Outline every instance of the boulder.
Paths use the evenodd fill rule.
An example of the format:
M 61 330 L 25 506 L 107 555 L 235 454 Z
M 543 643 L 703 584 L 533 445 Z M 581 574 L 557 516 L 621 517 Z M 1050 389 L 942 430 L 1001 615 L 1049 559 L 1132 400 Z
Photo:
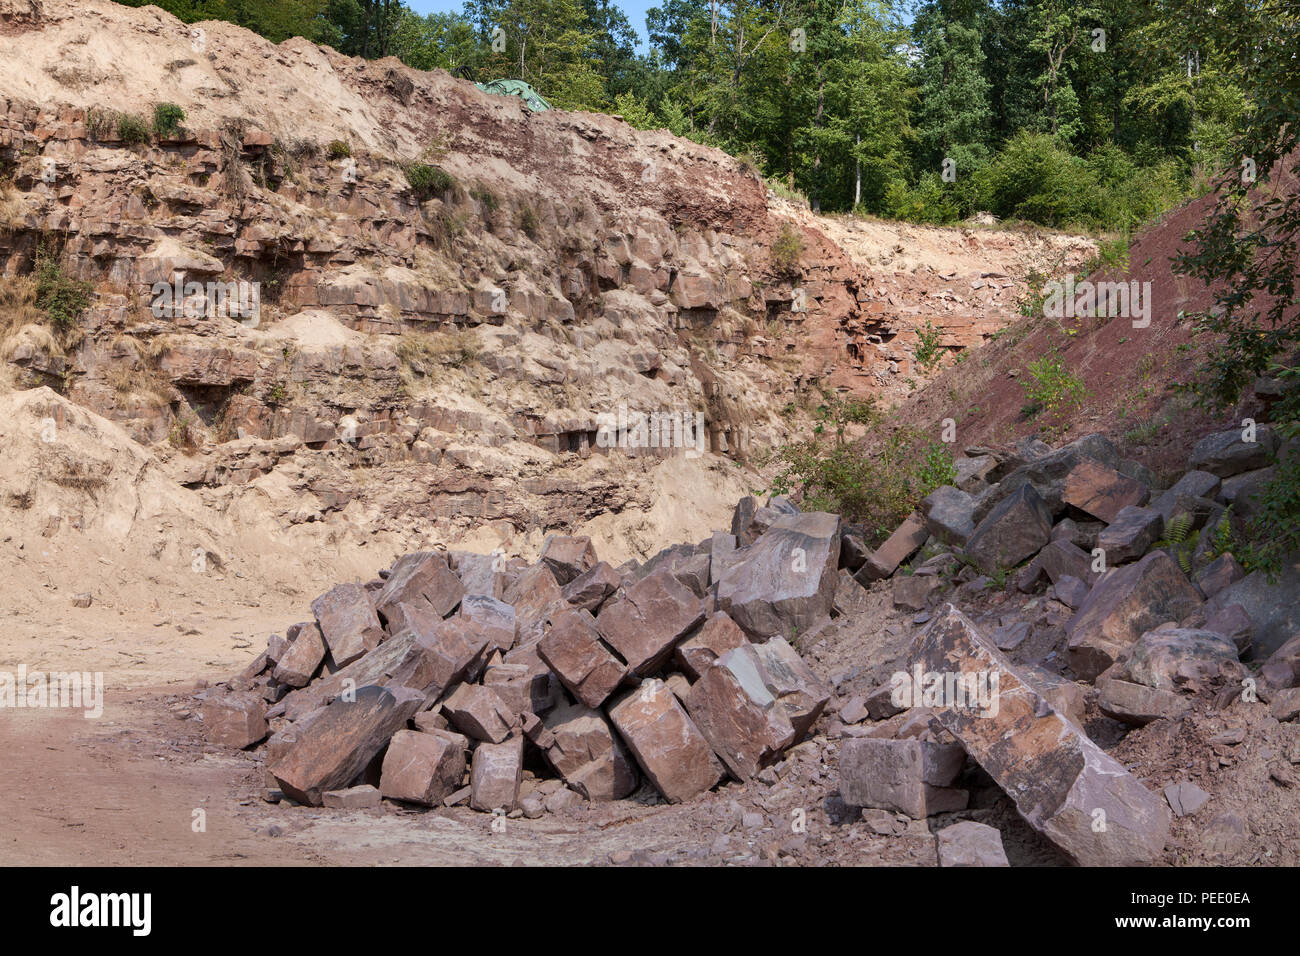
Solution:
M 596 618 L 596 626 L 606 643 L 620 655 L 634 675 L 643 676 L 658 671 L 671 655 L 677 643 L 704 618 L 704 603 L 666 569 L 659 569 L 607 601 Z
M 1176 817 L 1191 816 L 1206 805 L 1210 799 L 1210 794 L 1194 784 L 1186 781 L 1166 786 L 1164 793 Z
M 1093 460 L 1084 459 L 1073 467 L 1066 478 L 1061 500 L 1107 523 L 1113 523 L 1122 509 L 1128 506 L 1140 506 L 1146 503 L 1150 495 L 1150 488 L 1135 479 L 1127 477 L 1114 468 Z
M 1253 643 L 1257 657 L 1271 654 L 1295 635 L 1300 633 L 1300 601 L 1295 600 L 1300 591 L 1300 559 L 1293 557 L 1283 562 L 1275 581 L 1270 581 L 1264 571 L 1256 570 L 1217 593 L 1210 603 L 1210 612 L 1234 604 L 1240 604 L 1254 623 Z
M 675 660 L 687 677 L 692 681 L 698 680 L 701 674 L 720 656 L 748 642 L 744 633 L 725 612 L 715 611 L 708 615 L 700 629 L 676 646 Z
M 1238 650 L 1238 657 L 1251 647 L 1254 625 L 1244 608 L 1239 605 L 1228 605 L 1209 614 L 1204 625 L 1205 630 L 1214 631 L 1230 639 Z
M 230 694 L 220 696 L 214 695 L 205 699 L 200 709 L 206 738 L 213 745 L 235 749 L 243 749 L 259 742 L 267 736 L 268 726 L 266 718 L 267 704 L 262 697 L 252 694 Z
M 1104 551 L 1107 565 L 1113 566 L 1142 557 L 1159 537 L 1164 527 L 1164 520 L 1160 513 L 1153 509 L 1131 505 L 1120 509 L 1113 520 L 1098 536 L 1097 546 Z
M 1082 437 L 1054 451 L 1040 442 L 1037 446 L 1024 446 L 995 469 L 989 479 L 997 483 L 978 499 L 974 516 L 977 525 L 1006 497 L 1027 484 L 1032 486 L 1054 517 L 1065 507 L 1064 497 L 1066 481 L 1071 471 L 1084 461 L 1090 461 L 1118 470 L 1120 459 L 1112 444 L 1103 436 L 1095 434 Z
M 569 787 L 590 801 L 603 801 L 622 799 L 632 793 L 638 785 L 638 775 L 633 760 L 603 714 L 580 704 L 573 704 L 555 708 L 541 720 L 543 732 L 533 739 L 543 749 L 548 761 Z
M 414 552 L 397 559 L 374 602 L 375 609 L 388 625 L 390 633 L 403 629 L 408 624 L 398 609 L 404 605 L 427 610 L 439 617 L 445 617 L 455 610 L 465 592 L 464 585 L 448 565 L 444 555 L 436 552 Z
M 1051 513 L 1031 484 L 1026 484 L 1005 498 L 978 524 L 964 551 L 985 574 L 1013 567 L 1032 556 L 1049 543 L 1052 526 Z
M 472 756 L 470 807 L 483 812 L 503 811 L 509 813 L 515 809 L 518 801 L 523 769 L 523 737 L 517 736 L 501 742 L 479 744 Z
M 569 583 L 596 565 L 598 560 L 590 537 L 580 536 L 549 535 L 545 540 L 540 558 L 551 570 L 557 583 L 562 586 Z
M 358 583 L 342 583 L 312 601 L 311 607 L 334 662 L 339 668 L 348 665 L 379 645 L 385 635 L 378 617 L 364 588 Z
M 789 718 L 798 739 L 809 731 L 831 698 L 831 690 L 822 683 L 790 644 L 782 638 L 775 638 L 763 644 L 747 644 L 730 653 L 749 656 L 765 687 L 779 702 Z
M 1102 675 L 1095 680 L 1098 691 L 1097 704 L 1103 714 L 1115 720 L 1134 726 L 1142 726 L 1158 719 L 1178 720 L 1190 711 L 1189 700 L 1172 691 L 1158 689 L 1116 677 Z
M 921 611 L 928 607 L 932 601 L 942 589 L 944 584 L 943 579 L 936 575 L 907 574 L 895 576 L 893 580 L 892 598 L 895 606 L 915 611 Z
M 1300 634 L 1297 634 L 1270 655 L 1261 668 L 1260 677 L 1266 687 L 1275 690 L 1279 690 L 1300 685 Z
M 321 631 L 315 622 L 306 622 L 291 628 L 292 639 L 288 648 L 282 652 L 272 672 L 275 681 L 297 688 L 306 686 L 319 670 L 327 651 Z
M 964 547 L 974 533 L 975 525 L 973 518 L 975 502 L 971 495 L 952 486 L 941 486 L 922 501 L 921 511 L 925 518 L 926 527 L 930 534 L 941 541 L 955 547 Z
M 507 587 L 504 600 L 515 608 L 518 634 L 517 645 L 533 644 L 543 636 L 546 621 L 555 613 L 569 606 L 553 574 L 547 566 L 539 563 L 526 569 Z
M 518 724 L 518 714 L 513 712 L 493 689 L 484 685 L 460 684 L 443 703 L 443 711 L 451 723 L 464 734 L 475 740 L 499 744 L 509 736 Z
M 1232 640 L 1214 631 L 1174 627 L 1162 627 L 1143 634 L 1133 646 L 1126 668 L 1128 677 L 1132 681 L 1153 688 L 1174 691 L 1189 682 L 1207 681 L 1223 673 L 1235 673 L 1239 670 L 1237 649 Z
M 1246 441 L 1244 437 L 1245 429 L 1236 428 L 1207 435 L 1194 446 L 1189 461 L 1193 468 L 1224 478 L 1266 466 L 1277 447 L 1277 435 L 1271 427 L 1261 424 L 1255 430 L 1254 441 Z
M 1225 552 L 1194 574 L 1194 582 L 1201 592 L 1209 599 L 1246 576 L 1245 571 L 1230 552 Z
M 1167 524 L 1173 516 L 1180 497 L 1186 496 L 1213 500 L 1220 490 L 1221 480 L 1218 476 L 1202 471 L 1193 470 L 1186 473 L 1169 489 L 1164 492 L 1151 504 L 1151 508 L 1160 514 Z
M 514 608 L 503 601 L 484 594 L 466 594 L 461 601 L 459 617 L 471 622 L 474 634 L 484 637 L 488 653 L 494 650 L 507 651 L 514 646 L 517 636 L 517 622 Z
M 406 631 L 393 636 L 354 662 L 329 674 L 323 673 L 305 687 L 291 691 L 276 707 L 289 721 L 297 721 L 340 696 L 347 695 L 357 688 L 373 684 L 379 686 L 391 683 L 399 686 L 402 681 L 394 681 L 389 678 L 404 662 L 416 640 L 416 632 Z
M 342 790 L 330 791 L 323 794 L 323 804 L 326 808 L 350 810 L 375 808 L 381 805 L 382 795 L 378 789 L 368 783 Z
M 936 834 L 938 862 L 940 867 L 1009 867 L 1000 831 L 994 827 L 972 821 L 964 821 L 941 829 Z
M 612 566 L 602 560 L 577 576 L 562 587 L 562 595 L 569 604 L 595 614 L 606 599 L 622 585 L 622 579 Z
M 737 553 L 738 544 L 735 535 L 715 531 L 710 541 L 709 560 L 709 585 L 716 584 L 730 567 L 740 559 Z
M 268 757 L 266 766 L 286 795 L 300 803 L 321 806 L 324 792 L 345 788 L 353 782 L 424 703 L 424 695 L 404 687 L 380 687 L 371 685 L 358 688 L 353 695 L 340 697 L 304 717 L 289 728 L 289 733 Z
M 506 574 L 499 567 L 497 555 L 489 554 L 485 555 L 462 551 L 449 551 L 447 555 L 449 566 L 455 571 L 463 586 L 466 594 L 484 595 L 498 599 L 502 598 L 505 590 Z
M 717 608 L 727 612 L 751 639 L 763 641 L 774 635 L 798 635 L 829 619 L 834 596 L 838 566 L 840 522 L 838 516 L 822 512 L 780 516 L 752 547 L 744 560 L 729 569 L 717 585 Z
M 538 646 L 538 654 L 555 673 L 574 697 L 590 708 L 599 708 L 627 676 L 628 666 L 613 654 L 602 640 L 594 618 L 587 611 L 569 609 L 553 619 L 549 630 Z
M 460 682 L 479 675 L 488 651 L 488 638 L 468 620 L 457 617 L 436 621 L 424 632 L 416 634 L 400 663 L 391 672 L 390 684 L 402 685 L 420 691 L 431 701 L 439 698 Z
M 726 653 L 706 669 L 691 689 L 687 709 L 690 718 L 736 780 L 746 782 L 774 760 L 794 741 L 795 731 L 784 709 L 767 688 L 756 664 L 756 655 L 745 653 L 743 647 Z
M 835 617 L 852 617 L 866 611 L 869 606 L 868 590 L 856 580 L 847 568 L 842 568 L 838 571 L 835 594 L 832 604 L 832 612 Z
M 392 737 L 383 759 L 380 780 L 380 791 L 384 797 L 430 806 L 440 805 L 447 796 L 460 787 L 466 766 L 463 738 L 454 734 L 400 730 Z
M 1061 576 L 1053 588 L 1056 599 L 1072 610 L 1075 610 L 1080 607 L 1090 591 L 1089 585 L 1076 577 L 1067 574 Z
M 1166 622 L 1183 620 L 1202 604 L 1199 594 L 1165 552 L 1157 550 L 1135 563 L 1111 570 L 1101 578 L 1066 625 L 1067 645 L 1070 665 L 1077 675 L 1091 681 L 1114 662 L 1120 654 L 1144 633 Z
M 609 708 L 609 718 L 634 755 L 641 769 L 660 793 L 671 803 L 680 803 L 710 789 L 727 773 L 706 740 L 690 719 L 675 696 L 661 680 L 651 678 L 643 681 L 641 686 L 630 691 Z
M 929 536 L 924 517 L 914 513 L 907 518 L 882 545 L 869 555 L 854 577 L 865 586 L 872 581 L 890 577 L 900 565 L 921 548 Z
M 1025 820 L 1080 865 L 1142 865 L 1159 861 L 1169 834 L 1170 814 L 1168 806 L 1052 707 L 1017 667 L 987 642 L 961 612 L 947 604 L 921 634 L 916 661 L 926 673 L 998 676 L 996 713 L 950 701 L 934 710 L 934 716 L 1013 800 Z
M 964 764 L 966 754 L 958 744 L 941 744 L 915 739 L 894 740 L 863 737 L 846 740 L 841 747 L 839 762 L 841 798 L 849 805 L 887 810 L 904 814 L 918 820 L 937 813 L 966 809 L 969 796 L 967 791 L 952 787 Z

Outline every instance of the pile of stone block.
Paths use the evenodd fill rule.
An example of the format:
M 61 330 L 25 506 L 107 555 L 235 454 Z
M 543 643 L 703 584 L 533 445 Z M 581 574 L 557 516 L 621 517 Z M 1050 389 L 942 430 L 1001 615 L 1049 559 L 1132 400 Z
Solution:
M 536 563 L 458 552 L 423 551 L 403 556 L 371 583 L 341 583 L 312 602 L 313 619 L 291 626 L 237 678 L 204 692 L 203 717 L 210 741 L 244 749 L 265 742 L 265 767 L 280 795 L 302 804 L 356 807 L 386 799 L 430 807 L 463 803 L 483 812 L 541 812 L 545 807 L 519 804 L 524 769 L 551 781 L 545 806 L 626 798 L 647 782 L 668 802 L 685 802 L 730 778 L 747 782 L 808 733 L 831 695 L 787 640 L 830 617 L 838 568 L 840 525 L 833 514 L 805 513 L 775 499 L 762 516 L 737 514 L 738 535 L 718 532 L 699 545 L 670 548 L 645 563 L 613 567 L 599 560 L 588 537 L 550 536 Z

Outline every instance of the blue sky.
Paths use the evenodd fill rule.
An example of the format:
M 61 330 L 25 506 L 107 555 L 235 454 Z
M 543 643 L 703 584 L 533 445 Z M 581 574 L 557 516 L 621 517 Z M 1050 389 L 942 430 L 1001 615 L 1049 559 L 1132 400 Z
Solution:
M 623 11 L 640 38 L 639 48 L 644 51 L 646 47 L 646 35 L 645 18 L 647 10 L 659 4 L 659 0 L 618 0 L 617 4 Z M 463 0 L 406 0 L 407 4 L 415 11 L 422 14 L 437 12 L 460 12 L 463 6 Z

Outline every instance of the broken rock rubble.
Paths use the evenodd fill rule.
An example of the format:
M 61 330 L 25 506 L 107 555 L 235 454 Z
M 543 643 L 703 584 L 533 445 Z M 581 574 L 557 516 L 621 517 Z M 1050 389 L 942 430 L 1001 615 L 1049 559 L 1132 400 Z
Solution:
M 830 514 L 802 514 L 786 502 L 743 523 L 749 546 L 737 550 L 730 534 L 708 539 L 732 558 L 718 569 L 728 583 L 714 580 L 710 551 L 683 545 L 645 563 L 617 569 L 599 561 L 587 537 L 550 536 L 537 563 L 509 562 L 486 577 L 473 555 L 423 551 L 402 556 L 373 583 L 341 583 L 312 603 L 316 620 L 295 625 L 225 689 L 205 691 L 203 713 L 212 742 L 245 749 L 267 738 L 266 767 L 284 796 L 299 803 L 345 807 L 372 806 L 370 792 L 405 805 L 435 807 L 465 802 L 476 811 L 536 814 L 571 804 L 551 791 L 521 804 L 521 782 L 527 764 L 579 802 L 624 799 L 645 780 L 669 803 L 690 800 L 728 778 L 748 781 L 811 731 L 831 695 L 785 638 L 828 621 L 838 575 L 840 519 Z M 470 592 L 473 584 L 490 585 L 494 595 Z

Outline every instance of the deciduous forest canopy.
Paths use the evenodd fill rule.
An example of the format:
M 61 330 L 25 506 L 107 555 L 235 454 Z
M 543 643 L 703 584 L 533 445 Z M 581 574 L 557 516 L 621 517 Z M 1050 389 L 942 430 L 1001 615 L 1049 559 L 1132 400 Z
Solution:
M 800 193 L 822 211 L 850 210 L 917 221 L 952 222 L 980 210 L 1048 225 L 1125 231 L 1205 187 L 1212 172 L 1237 161 L 1230 153 L 1232 133 L 1253 107 L 1248 64 L 1226 34 L 1259 37 L 1262 43 L 1280 29 L 1260 3 L 1239 3 L 1215 12 L 1195 0 L 1088 0 L 928 0 L 910 5 L 890 0 L 665 0 L 647 14 L 648 49 L 639 53 L 630 20 L 611 0 L 466 0 L 461 13 L 417 14 L 399 0 L 153 0 L 185 21 L 224 18 L 278 42 L 297 34 L 368 59 L 392 55 L 419 69 L 467 67 L 478 78 L 516 77 L 531 83 L 556 106 L 618 113 L 639 128 L 664 128 L 747 159 L 777 188 Z

